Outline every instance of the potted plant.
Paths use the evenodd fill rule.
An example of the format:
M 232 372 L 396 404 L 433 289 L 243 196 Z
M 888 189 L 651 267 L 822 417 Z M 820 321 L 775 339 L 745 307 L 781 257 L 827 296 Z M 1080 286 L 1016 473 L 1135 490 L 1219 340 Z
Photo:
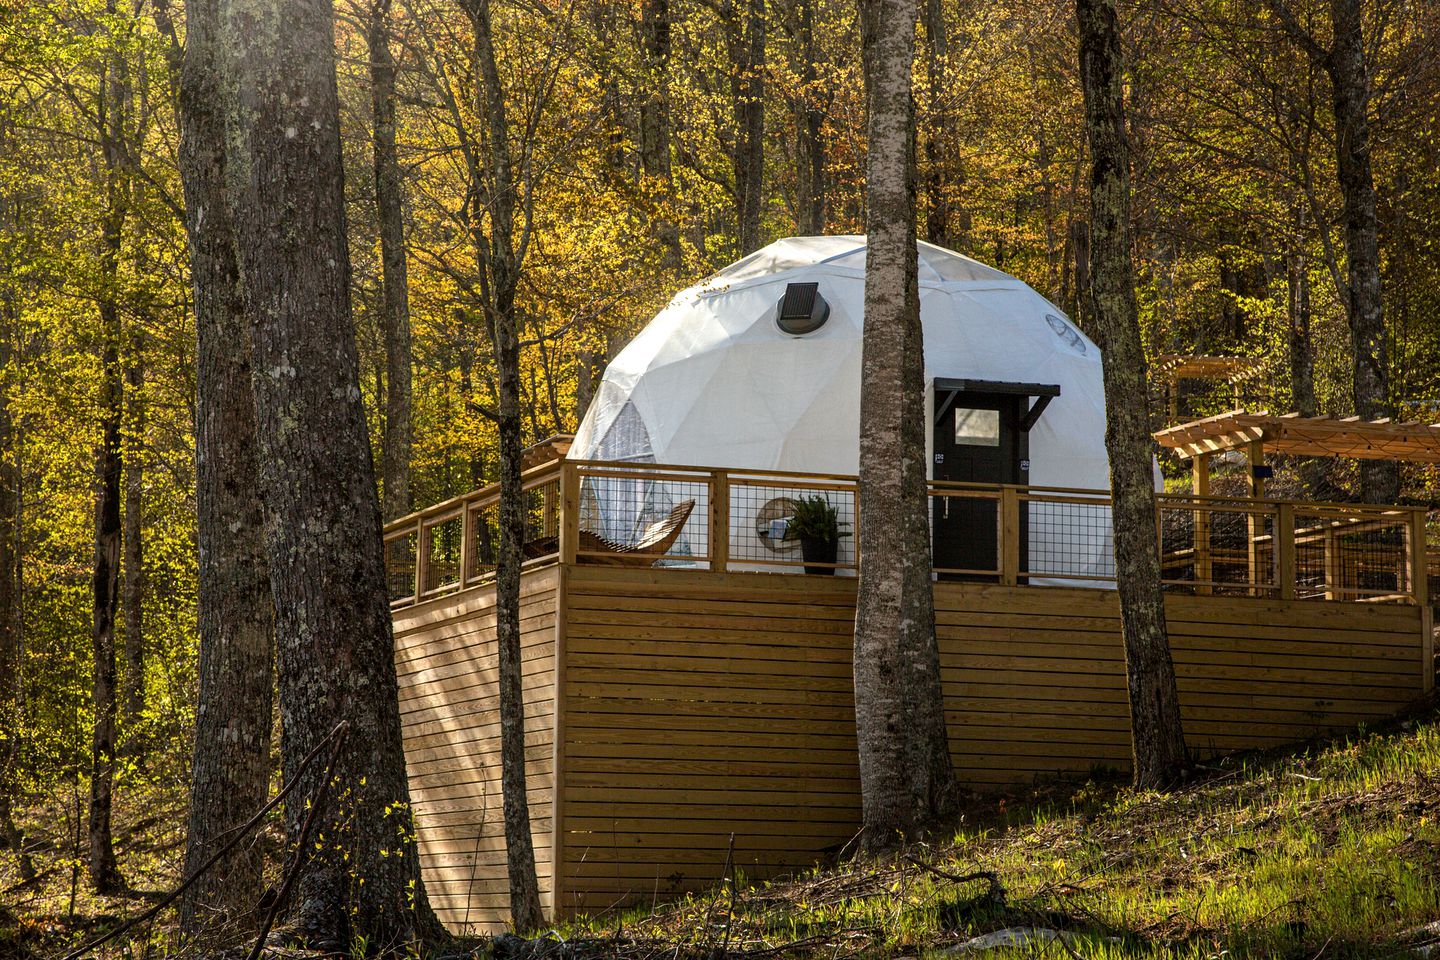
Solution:
M 806 574 L 835 574 L 834 566 L 811 566 L 810 564 L 836 564 L 839 540 L 851 534 L 841 528 L 850 525 L 839 519 L 838 513 L 825 496 L 818 494 L 797 498 L 786 528 L 785 540 L 799 540 Z

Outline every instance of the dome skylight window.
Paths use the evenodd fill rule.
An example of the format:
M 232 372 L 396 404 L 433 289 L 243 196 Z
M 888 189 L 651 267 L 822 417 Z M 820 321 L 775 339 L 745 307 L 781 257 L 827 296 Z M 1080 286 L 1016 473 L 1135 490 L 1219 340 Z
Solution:
M 1055 334 L 1073 350 L 1082 355 L 1087 353 L 1086 344 L 1080 334 L 1069 324 L 1061 318 L 1053 314 L 1046 314 L 1045 320 Z

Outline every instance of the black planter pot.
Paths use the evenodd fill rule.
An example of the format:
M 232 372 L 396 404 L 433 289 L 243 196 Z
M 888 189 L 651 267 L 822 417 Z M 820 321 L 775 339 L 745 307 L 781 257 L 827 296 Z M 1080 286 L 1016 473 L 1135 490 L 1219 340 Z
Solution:
M 836 571 L 833 566 L 813 566 L 809 564 L 833 564 L 837 561 L 838 541 L 815 538 L 801 538 L 801 548 L 802 558 L 806 564 L 804 568 L 806 574 L 834 575 Z

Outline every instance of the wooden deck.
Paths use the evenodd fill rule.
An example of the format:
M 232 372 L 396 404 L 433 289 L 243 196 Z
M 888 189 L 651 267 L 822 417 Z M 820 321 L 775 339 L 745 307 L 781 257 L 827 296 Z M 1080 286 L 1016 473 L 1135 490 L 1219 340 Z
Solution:
M 541 561 L 523 576 L 527 755 L 536 851 L 545 903 L 551 913 L 594 912 L 702 886 L 719 879 L 733 832 L 736 863 L 752 878 L 806 869 L 850 841 L 860 826 L 850 656 L 855 579 L 731 570 L 599 567 L 573 556 Z M 1114 591 L 1002 583 L 940 582 L 934 587 L 952 754 L 962 785 L 981 792 L 1129 764 L 1128 716 L 1117 602 Z M 1274 745 L 1390 716 L 1429 692 L 1434 678 L 1428 604 L 1279 598 L 1277 589 L 1264 596 L 1171 595 L 1166 602 L 1188 739 L 1201 756 Z M 492 587 L 478 584 L 396 604 L 395 631 L 408 762 L 428 890 L 443 920 L 454 930 L 499 928 L 508 917 L 500 797 Z

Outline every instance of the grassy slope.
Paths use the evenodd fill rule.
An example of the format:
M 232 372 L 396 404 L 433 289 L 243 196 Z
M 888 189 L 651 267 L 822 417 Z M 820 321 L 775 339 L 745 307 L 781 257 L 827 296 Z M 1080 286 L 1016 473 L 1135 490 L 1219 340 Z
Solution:
M 588 941 L 578 956 L 711 957 L 717 947 L 734 954 L 844 958 L 856 956 L 935 955 L 973 935 L 1012 926 L 1044 926 L 1074 932 L 1068 942 L 990 953 L 985 956 L 1111 957 L 1174 956 L 1199 958 L 1409 956 L 1403 931 L 1440 918 L 1440 714 L 1430 714 L 1405 727 L 1296 751 L 1217 762 L 1203 770 L 1203 782 L 1168 795 L 1137 794 L 1112 783 L 1047 788 L 1011 798 L 978 801 L 953 842 L 912 852 L 932 870 L 907 860 L 848 864 L 785 883 L 726 887 L 651 910 L 572 923 L 563 934 Z M 143 910 L 146 898 L 109 900 L 90 896 L 81 877 L 73 916 L 70 912 L 72 797 L 57 797 L 29 811 L 28 823 L 45 875 L 38 885 L 18 886 L 8 851 L 0 854 L 0 959 L 28 950 L 52 956 L 121 917 Z M 180 795 L 155 786 L 121 805 L 121 863 L 137 886 L 156 891 L 173 886 L 179 863 Z M 172 944 L 169 913 L 106 955 L 163 954 Z M 995 898 L 984 880 L 954 883 L 932 872 L 993 871 L 1004 893 Z
M 985 956 L 1122 957 L 1412 956 L 1403 932 L 1440 917 L 1440 721 L 1434 713 L 1385 733 L 1358 733 L 1346 740 L 1290 753 L 1234 759 L 1209 765 L 1196 785 L 1168 795 L 1140 794 L 1115 786 L 1094 785 L 980 805 L 980 814 L 948 844 L 915 852 L 918 859 L 951 875 L 991 870 L 1004 890 L 997 898 L 982 879 L 957 884 L 911 861 L 845 865 L 788 883 L 721 889 L 652 911 L 577 923 L 567 935 L 620 936 L 641 954 L 656 955 L 662 946 L 689 955 L 720 947 L 831 957 L 933 954 L 976 934 L 1014 926 L 1042 926 L 1073 931 L 1064 943 L 996 951 Z

